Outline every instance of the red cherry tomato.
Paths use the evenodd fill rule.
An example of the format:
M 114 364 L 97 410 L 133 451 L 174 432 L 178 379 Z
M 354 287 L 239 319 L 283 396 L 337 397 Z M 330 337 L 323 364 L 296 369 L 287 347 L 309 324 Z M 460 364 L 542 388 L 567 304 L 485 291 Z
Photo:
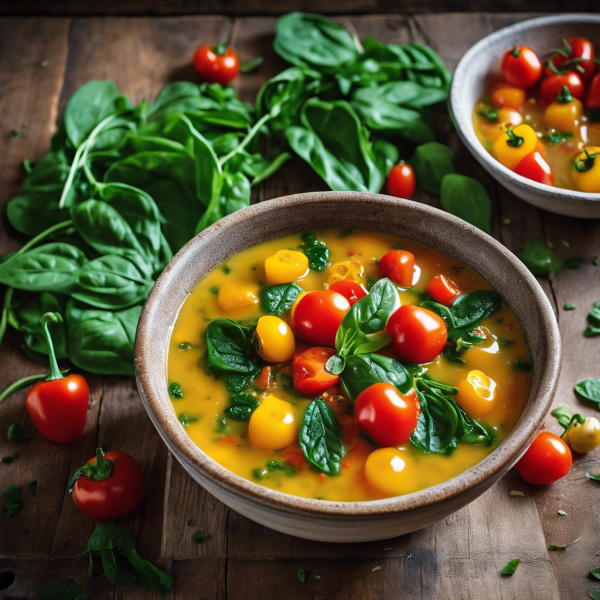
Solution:
M 226 85 L 234 79 L 239 73 L 239 60 L 236 52 L 230 47 L 221 47 L 220 45 L 215 48 L 206 45 L 197 49 L 194 54 L 193 61 L 193 67 L 203 80 L 212 83 L 218 83 L 222 85 Z
M 407 396 L 402 395 L 394 386 L 388 383 L 377 383 L 367 388 L 357 397 L 354 407 L 355 421 L 369 436 L 376 443 L 385 447 L 393 447 L 407 442 L 416 427 L 420 410 L 419 403 L 414 393 Z
M 407 288 L 412 286 L 413 277 L 415 265 L 415 256 L 410 252 L 402 250 L 394 250 L 385 254 L 379 261 L 379 271 L 381 278 L 386 277 L 398 285 Z
M 105 520 L 119 518 L 133 511 L 140 503 L 144 494 L 145 478 L 142 470 L 135 460 L 127 453 L 119 451 L 110 451 L 105 454 L 98 448 L 96 457 L 87 462 L 85 466 L 78 470 L 71 483 L 73 498 L 78 509 L 83 513 L 91 518 Z
M 516 173 L 531 180 L 548 185 L 553 185 L 553 175 L 549 166 L 539 152 L 535 151 L 525 156 L 519 163 L 515 169 Z
M 388 175 L 386 185 L 387 193 L 392 196 L 408 199 L 412 198 L 416 188 L 415 176 L 413 168 L 409 165 L 403 162 L 402 162 L 392 167 Z
M 584 86 L 581 77 L 576 73 L 567 73 L 563 75 L 554 75 L 543 80 L 540 89 L 540 98 L 545 104 L 550 104 L 556 101 L 557 96 L 562 90 L 563 86 L 567 86 L 572 96 L 582 101 L 584 93 Z
M 443 320 L 436 314 L 428 309 L 411 305 L 404 305 L 392 314 L 388 321 L 386 328 L 387 333 L 391 336 L 394 350 L 398 356 L 402 359 L 415 364 L 427 363 L 435 360 L 444 349 L 447 339 L 447 327 Z
M 511 85 L 525 89 L 532 87 L 540 79 L 542 72 L 542 65 L 534 51 L 525 46 L 518 46 L 506 52 L 502 61 L 501 70 L 503 78 Z
M 586 109 L 595 109 L 600 108 L 600 72 L 594 76 L 594 77 L 590 83 L 589 86 L 585 102 Z
M 568 46 L 565 44 L 565 51 L 570 47 L 570 55 L 567 57 L 560 53 L 555 53 L 552 57 L 552 62 L 555 68 L 561 71 L 566 70 L 578 73 L 585 83 L 590 80 L 596 69 L 596 65 L 593 61 L 595 54 L 594 48 L 590 41 L 584 38 L 567 38 Z M 545 68 L 545 76 L 548 78 L 556 74 L 549 66 Z M 591 60 L 573 61 L 573 59 L 580 59 L 582 58 Z
M 329 289 L 338 293 L 345 297 L 349 302 L 351 306 L 360 299 L 367 295 L 367 293 L 363 287 L 357 282 L 349 280 L 343 280 L 335 283 L 330 286 Z
M 50 365 L 48 377 L 45 381 L 40 381 L 30 388 L 26 395 L 26 407 L 32 421 L 40 433 L 49 440 L 60 443 L 70 443 L 78 439 L 82 436 L 85 426 L 89 401 L 89 388 L 85 379 L 80 375 L 74 374 L 64 377 L 59 370 L 54 353 L 51 337 L 48 328 L 50 322 L 62 322 L 62 317 L 57 313 L 45 313 L 40 321 L 43 334 L 47 343 Z
M 294 387 L 299 393 L 307 395 L 316 393 L 329 387 L 339 382 L 339 376 L 331 374 L 325 370 L 325 365 L 330 358 L 337 353 L 333 348 L 317 347 L 313 347 L 299 354 L 296 354 L 293 359 L 293 383 Z
M 517 470 L 523 479 L 529 483 L 537 485 L 544 485 L 552 483 L 563 477 L 569 472 L 572 465 L 572 453 L 566 443 L 559 437 L 549 432 L 542 432 L 535 439 L 529 448 L 516 465 Z
M 427 292 L 438 302 L 449 307 L 457 297 L 463 293 L 452 280 L 444 275 L 438 274 L 431 279 L 427 287 Z
M 294 311 L 294 325 L 300 337 L 310 343 L 321 346 L 335 347 L 335 337 L 341 321 L 350 308 L 350 303 L 343 295 L 331 290 L 316 290 L 308 293 L 302 297 Z

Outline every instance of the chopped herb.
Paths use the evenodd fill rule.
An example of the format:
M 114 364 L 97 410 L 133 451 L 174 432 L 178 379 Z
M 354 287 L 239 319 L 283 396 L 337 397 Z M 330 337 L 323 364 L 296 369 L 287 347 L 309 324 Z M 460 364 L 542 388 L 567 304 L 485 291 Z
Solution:
M 259 404 L 258 400 L 255 397 L 248 394 L 240 393 L 236 393 L 230 396 L 230 404 L 228 408 L 226 408 L 224 412 L 226 416 L 234 420 L 243 421 L 248 421 L 254 411 L 258 408 Z
M 187 524 L 188 527 L 193 527 L 195 524 L 195 519 L 192 517 L 188 519 Z
M 509 218 L 506 217 L 502 219 L 502 223 L 505 225 L 509 225 L 512 222 L 510 218 Z
M 306 581 L 306 573 L 305 569 L 300 569 L 297 574 L 298 579 L 303 583 Z
M 588 477 L 588 478 L 596 481 L 600 481 L 600 474 L 594 474 L 586 473 L 586 477 Z
M 285 475 L 288 477 L 292 477 L 296 475 L 297 473 L 297 468 L 295 467 L 291 467 L 285 471 Z
M 267 474 L 268 476 L 268 471 L 265 469 L 257 468 L 259 469 L 254 469 L 252 470 L 252 474 L 253 478 L 257 480 L 262 480 Z
M 31 174 L 31 173 L 33 169 L 33 164 L 31 159 L 27 158 L 26 157 L 23 161 L 23 166 L 27 174 Z
M 171 398 L 176 399 L 182 399 L 184 396 L 183 391 L 180 385 L 181 384 L 175 383 L 177 382 L 172 382 L 169 386 L 168 391 Z
M 316 271 L 322 271 L 327 264 L 329 257 L 329 251 L 323 242 L 319 241 L 312 233 L 303 233 L 301 238 L 304 243 L 301 247 L 308 260 L 310 269 Z
M 285 470 L 285 466 L 281 463 L 275 460 L 272 460 L 267 463 L 267 470 L 272 472 Z
M 41 60 L 39 64 L 40 67 L 44 68 L 48 66 L 48 61 L 46 60 Z
M 229 275 L 231 272 L 231 268 L 227 266 L 223 266 L 222 269 L 222 270 L 225 275 Z
M 600 567 L 598 567 L 590 570 L 590 574 L 597 579 L 600 579 Z
M 597 258 L 592 258 L 591 261 L 592 265 L 597 266 L 600 264 Z
M 531 363 L 517 359 L 514 363 L 514 368 L 522 371 L 529 372 L 533 369 Z
M 179 349 L 186 351 L 191 350 L 193 346 L 192 345 L 191 343 L 187 342 L 181 342 L 178 346 Z
M 550 551 L 559 550 L 565 550 L 570 546 L 574 544 L 580 540 L 580 538 L 577 538 L 577 539 L 571 542 L 564 545 L 560 545 L 552 544 L 548 545 L 547 549 Z
M 178 419 L 183 426 L 187 427 L 191 424 L 199 421 L 201 417 L 197 416 L 190 417 L 185 413 L 181 413 L 178 417 Z
M 198 544 L 203 542 L 209 539 L 210 536 L 205 532 L 201 530 L 197 530 L 192 536 L 192 538 L 191 538 L 193 542 Z
M 249 73 L 256 70 L 264 61 L 264 57 L 256 57 L 248 61 L 241 62 L 239 69 L 241 73 Z
M 212 293 L 216 295 L 219 291 L 219 288 L 217 287 L 212 287 L 208 290 Z
M 561 143 L 573 137 L 573 134 L 570 132 L 553 132 L 546 136 L 542 136 L 542 140 L 547 141 L 551 145 L 556 145 Z
M 562 510 L 558 510 L 558 515 L 561 516 L 567 516 L 567 513 L 566 512 Z
M 511 559 L 505 566 L 502 570 L 501 573 L 502 575 L 509 576 L 513 575 L 516 571 L 520 563 L 520 559 Z
M 15 137 L 23 137 L 24 135 L 24 133 L 23 132 L 19 130 L 14 129 L 12 130 L 11 131 L 11 135 Z
M 13 462 L 14 458 L 13 456 L 6 456 L 2 458 L 2 462 L 5 464 L 10 464 Z
M 567 311 L 574 310 L 576 309 L 576 305 L 571 303 L 565 303 L 563 309 Z
M 8 440 L 14 442 L 19 443 L 23 441 L 24 437 L 24 429 L 20 424 L 16 423 L 12 423 L 8 428 L 7 434 Z
M 20 493 L 18 489 L 14 484 L 10 484 L 4 493 L 5 508 L 7 513 L 9 517 L 15 516 L 19 512 L 20 508 L 20 502 L 21 498 Z
M 477 111 L 477 115 L 482 116 L 488 120 L 489 121 L 493 122 L 497 122 L 498 120 L 498 112 L 495 108 L 490 108 L 485 110 L 481 109 Z

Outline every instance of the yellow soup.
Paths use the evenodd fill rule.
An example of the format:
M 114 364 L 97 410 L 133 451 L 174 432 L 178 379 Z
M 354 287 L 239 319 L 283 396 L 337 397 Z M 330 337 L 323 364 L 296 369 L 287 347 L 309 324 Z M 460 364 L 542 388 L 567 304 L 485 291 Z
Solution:
M 401 249 L 415 255 L 413 288 L 392 287 L 400 305 L 417 305 L 432 298 L 427 292 L 429 281 L 439 273 L 448 276 L 461 293 L 491 289 L 476 273 L 447 255 L 412 240 L 374 232 L 329 230 L 314 233 L 329 253 L 321 272 L 301 258 L 309 253 L 299 234 L 260 244 L 233 257 L 202 280 L 184 302 L 174 328 L 168 350 L 169 390 L 175 411 L 193 442 L 214 460 L 237 475 L 273 489 L 299 496 L 334 501 L 363 501 L 409 493 L 446 481 L 481 461 L 506 437 L 519 417 L 528 395 L 530 357 L 515 314 L 504 304 L 475 326 L 476 343 L 457 346 L 450 333 L 443 353 L 427 364 L 416 366 L 405 363 L 410 377 L 408 384 L 435 395 L 428 386 L 442 384 L 446 408 L 456 402 L 467 423 L 487 437 L 485 442 L 473 443 L 474 432 L 443 452 L 436 452 L 435 439 L 415 444 L 412 437 L 403 443 L 381 448 L 354 420 L 354 406 L 345 387 L 346 376 L 342 370 L 342 382 L 310 394 L 301 394 L 294 388 L 292 357 L 320 344 L 304 343 L 291 316 L 306 296 L 300 293 L 293 307 L 265 320 L 265 292 L 274 285 L 296 284 L 305 291 L 326 290 L 339 279 L 354 281 L 369 290 L 381 277 L 378 260 L 391 250 Z M 214 319 L 228 319 L 252 329 L 261 317 L 254 339 L 259 356 L 247 346 L 244 351 L 257 366 L 252 378 L 234 377 L 214 369 L 210 373 L 206 329 Z M 337 471 L 317 468 L 305 460 L 306 444 L 299 443 L 299 432 L 309 405 L 322 401 L 328 406 L 339 429 L 333 436 L 341 443 L 325 447 Z M 450 426 L 436 412 L 436 433 L 442 438 L 457 426 L 454 420 Z M 354 348 L 351 352 L 375 351 L 378 356 L 395 357 L 393 343 L 381 348 Z M 235 404 L 231 397 L 242 392 L 246 403 Z M 374 334 L 384 345 L 390 340 L 382 332 Z M 417 400 L 419 423 L 426 418 Z M 417 398 L 413 387 L 404 398 Z M 336 351 L 324 349 L 325 359 Z M 347 311 L 343 300 L 338 304 Z

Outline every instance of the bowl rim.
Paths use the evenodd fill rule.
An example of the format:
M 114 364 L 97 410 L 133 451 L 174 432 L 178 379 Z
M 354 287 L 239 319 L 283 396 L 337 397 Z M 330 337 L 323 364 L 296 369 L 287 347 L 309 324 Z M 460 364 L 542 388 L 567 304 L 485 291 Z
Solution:
M 311 192 L 282 197 L 244 208 L 220 220 L 194 237 L 174 256 L 156 281 L 143 308 L 137 328 L 134 351 L 135 372 L 138 389 L 146 410 L 166 445 L 188 472 L 198 474 L 200 479 L 212 483 L 251 504 L 266 507 L 301 518 L 324 517 L 335 520 L 356 517 L 374 519 L 430 508 L 485 486 L 487 479 L 493 481 L 509 469 L 524 451 L 537 432 L 551 405 L 557 388 L 561 357 L 560 335 L 555 315 L 548 298 L 535 278 L 517 257 L 497 240 L 459 218 L 429 205 L 369 192 Z M 520 418 L 504 441 L 481 461 L 453 478 L 431 487 L 406 495 L 377 500 L 348 502 L 326 501 L 295 496 L 258 485 L 233 473 L 212 459 L 196 446 L 178 421 L 165 388 L 162 396 L 154 393 L 152 381 L 161 376 L 144 356 L 152 353 L 153 328 L 152 323 L 153 315 L 160 311 L 160 300 L 186 255 L 194 245 L 208 238 L 216 239 L 239 223 L 292 206 L 313 210 L 312 204 L 329 200 L 359 203 L 366 201 L 380 205 L 395 204 L 398 210 L 413 211 L 422 219 L 446 221 L 471 236 L 474 241 L 485 245 L 520 273 L 525 292 L 532 295 L 539 308 L 541 331 L 537 332 L 543 352 L 539 367 L 541 388 L 528 410 L 528 419 Z M 168 404 L 166 417 L 160 414 L 160 407 Z M 173 315 L 171 330 L 177 315 Z
M 468 112 L 461 110 L 460 103 L 462 80 L 470 65 L 472 59 L 491 43 L 499 41 L 512 34 L 530 31 L 536 28 L 558 24 L 562 25 L 581 22 L 600 24 L 600 15 L 581 13 L 569 13 L 534 18 L 509 25 L 490 34 L 480 40 L 469 49 L 461 58 L 454 71 L 448 98 L 448 106 L 460 138 L 470 151 L 488 171 L 497 171 L 523 188 L 552 195 L 557 199 L 570 201 L 575 204 L 587 204 L 600 202 L 600 193 L 589 193 L 555 187 L 533 181 L 518 174 L 504 166 L 487 152 L 476 136 L 471 116 L 472 106 Z

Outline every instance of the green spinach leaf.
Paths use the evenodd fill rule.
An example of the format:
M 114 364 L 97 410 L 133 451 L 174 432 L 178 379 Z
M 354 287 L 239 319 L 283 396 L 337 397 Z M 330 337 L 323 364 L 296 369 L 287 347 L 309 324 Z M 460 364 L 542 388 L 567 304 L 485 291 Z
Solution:
M 266 291 L 263 301 L 263 307 L 268 314 L 279 316 L 291 308 L 298 295 L 303 289 L 295 283 L 287 283 L 270 287 Z
M 206 336 L 208 351 L 208 368 L 216 374 L 239 374 L 252 375 L 258 371 L 260 367 L 253 361 L 255 354 L 252 345 L 252 338 L 255 328 L 242 326 L 232 320 L 219 318 L 212 321 L 206 329 Z
M 448 212 L 479 228 L 486 233 L 491 234 L 491 219 L 492 205 L 488 194 L 483 185 L 473 178 L 456 174 L 447 174 L 442 181 L 440 195 L 440 205 Z
M 567 259 L 565 260 L 557 258 L 554 252 L 543 242 L 536 239 L 529 240 L 519 254 L 519 258 L 529 269 L 534 275 L 552 278 L 555 272 L 559 271 L 565 268 L 576 268 L 582 262 L 577 259 Z
M 445 176 L 449 174 L 455 174 L 452 151 L 448 146 L 436 142 L 430 141 L 417 147 L 413 155 L 408 162 L 413 167 L 418 188 L 425 192 L 436 195 L 440 195 L 442 183 Z
M 600 379 L 588 379 L 580 381 L 576 384 L 574 389 L 577 395 L 584 399 L 597 404 L 600 405 Z

